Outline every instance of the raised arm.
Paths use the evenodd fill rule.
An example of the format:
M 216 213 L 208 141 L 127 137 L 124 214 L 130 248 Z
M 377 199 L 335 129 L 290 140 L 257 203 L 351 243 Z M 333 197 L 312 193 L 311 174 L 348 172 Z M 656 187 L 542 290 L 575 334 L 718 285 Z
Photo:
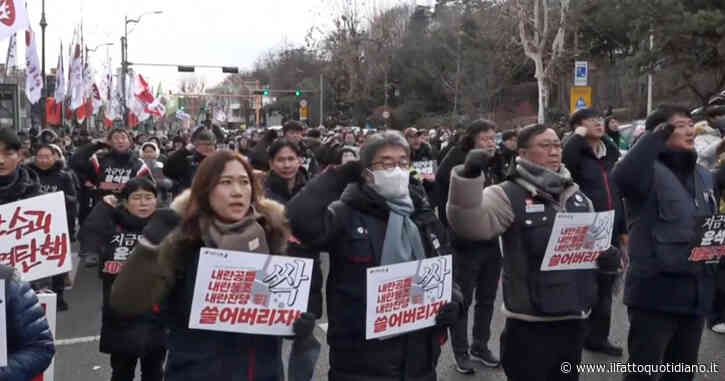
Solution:
M 447 209 L 448 221 L 451 228 L 463 238 L 475 241 L 480 240 L 490 240 L 505 232 L 510 227 L 514 220 L 514 215 L 510 201 L 499 185 L 493 185 L 483 189 L 485 179 L 483 175 L 473 178 L 467 178 L 461 175 L 464 166 L 456 166 L 452 172 Z
M 357 162 L 350 162 L 340 167 L 331 168 L 309 181 L 305 186 L 287 205 L 287 213 L 294 236 L 304 244 L 308 246 L 323 249 L 334 239 L 342 227 L 335 222 L 339 219 L 328 206 L 339 199 L 346 186 L 350 183 L 361 180 L 362 166 Z
M 664 129 L 659 129 L 652 133 L 648 133 L 640 138 L 638 142 L 632 148 L 613 169 L 612 176 L 618 188 L 621 195 L 626 198 L 637 199 L 644 199 L 649 193 L 652 187 L 653 179 L 653 172 L 654 164 L 659 154 L 665 150 L 665 143 L 670 134 Z

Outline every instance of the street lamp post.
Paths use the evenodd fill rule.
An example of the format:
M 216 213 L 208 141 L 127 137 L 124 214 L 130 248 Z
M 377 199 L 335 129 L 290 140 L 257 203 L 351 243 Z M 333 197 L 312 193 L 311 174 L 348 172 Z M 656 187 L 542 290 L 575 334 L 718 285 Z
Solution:
M 122 76 L 121 81 L 123 101 L 122 103 L 123 107 L 123 113 L 124 127 L 128 127 L 128 110 L 127 106 L 126 83 L 129 63 L 128 60 L 128 23 L 139 23 L 142 17 L 151 14 L 160 14 L 164 12 L 159 10 L 158 11 L 148 12 L 141 15 L 134 19 L 130 19 L 126 15 L 124 21 L 124 35 L 121 39 Z
M 47 25 L 45 14 L 45 0 L 42 0 L 42 11 L 40 23 L 42 34 L 42 69 L 43 97 L 42 108 L 41 112 L 42 118 L 42 125 L 43 129 L 47 128 L 47 104 L 46 106 L 48 95 L 46 79 L 45 60 L 46 56 L 45 45 L 45 30 L 48 24 Z

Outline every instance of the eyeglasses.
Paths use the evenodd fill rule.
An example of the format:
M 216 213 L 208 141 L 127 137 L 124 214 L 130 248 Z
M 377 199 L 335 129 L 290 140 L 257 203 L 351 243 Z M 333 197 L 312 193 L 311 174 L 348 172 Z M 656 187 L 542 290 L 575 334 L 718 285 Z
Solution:
M 405 170 L 409 169 L 411 163 L 407 160 L 402 160 L 398 162 L 391 161 L 373 162 L 372 164 L 372 168 L 377 170 L 382 169 L 388 170 L 393 168 L 398 167 Z

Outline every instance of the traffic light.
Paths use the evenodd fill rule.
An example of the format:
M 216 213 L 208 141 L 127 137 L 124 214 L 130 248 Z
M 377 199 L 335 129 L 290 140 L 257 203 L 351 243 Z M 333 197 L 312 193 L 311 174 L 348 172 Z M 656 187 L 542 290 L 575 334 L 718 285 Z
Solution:
M 195 67 L 193 66 L 178 66 L 178 72 L 195 72 Z
M 301 96 L 301 91 L 300 89 L 296 89 L 295 91 L 295 95 L 298 97 Z
M 267 89 L 265 89 L 263 93 L 263 95 L 268 96 L 269 94 L 269 90 Z
M 236 67 L 222 67 L 222 72 L 225 73 L 238 74 L 239 72 L 238 68 Z

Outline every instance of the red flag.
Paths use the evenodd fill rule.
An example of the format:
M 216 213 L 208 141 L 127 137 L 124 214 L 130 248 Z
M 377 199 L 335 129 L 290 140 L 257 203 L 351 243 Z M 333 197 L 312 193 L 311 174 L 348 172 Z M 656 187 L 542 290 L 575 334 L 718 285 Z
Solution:
M 139 120 L 137 116 L 132 112 L 128 112 L 128 125 L 130 128 L 134 128 L 139 124 Z
M 76 117 L 79 123 L 81 123 L 89 116 L 93 114 L 93 106 L 92 101 L 90 98 L 76 110 Z
M 62 107 L 62 103 L 56 103 L 55 98 L 51 97 L 47 98 L 46 109 L 46 119 L 48 124 L 53 125 L 60 125 L 61 123 Z

